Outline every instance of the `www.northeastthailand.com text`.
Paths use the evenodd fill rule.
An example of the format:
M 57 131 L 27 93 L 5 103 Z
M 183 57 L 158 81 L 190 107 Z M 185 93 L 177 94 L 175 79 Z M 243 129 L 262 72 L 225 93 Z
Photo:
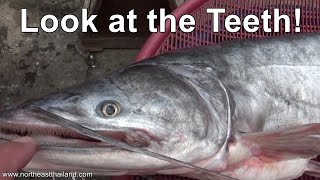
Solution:
M 93 175 L 92 173 L 76 172 L 20 172 L 18 173 L 2 173 L 2 176 L 5 178 L 16 178 L 20 177 L 21 178 L 45 178 L 58 177 L 56 178 L 65 177 L 75 177 L 73 178 L 79 177 L 83 178 L 92 177 Z

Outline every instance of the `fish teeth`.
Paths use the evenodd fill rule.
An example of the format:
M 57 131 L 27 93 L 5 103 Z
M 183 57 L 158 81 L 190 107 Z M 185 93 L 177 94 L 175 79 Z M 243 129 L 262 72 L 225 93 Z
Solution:
M 133 145 L 139 147 L 144 147 L 149 145 L 150 143 L 149 139 L 146 138 L 136 133 L 127 133 L 125 138 L 125 142 L 126 142 L 131 145 Z

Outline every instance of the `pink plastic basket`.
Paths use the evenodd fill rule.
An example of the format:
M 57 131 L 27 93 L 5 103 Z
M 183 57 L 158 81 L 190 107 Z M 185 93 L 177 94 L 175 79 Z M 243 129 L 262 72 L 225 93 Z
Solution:
M 164 33 L 156 33 L 152 34 L 145 44 L 136 58 L 136 62 L 151 57 L 180 49 L 215 44 L 232 39 L 257 38 L 281 35 L 294 33 L 295 25 L 295 8 L 301 8 L 301 13 L 300 22 L 301 32 L 320 32 L 320 0 L 189 0 L 176 9 L 172 14 L 179 20 L 182 15 L 187 14 L 191 14 L 196 20 L 196 29 L 191 33 L 185 33 L 179 30 L 175 33 L 170 33 L 170 22 L 167 21 L 166 32 Z M 262 21 L 258 32 L 252 33 L 248 33 L 242 28 L 238 33 L 230 33 L 225 30 L 224 26 L 221 25 L 219 33 L 213 33 L 212 28 L 212 14 L 205 13 L 207 8 L 225 8 L 226 10 L 225 15 L 221 15 L 220 20 L 225 18 L 228 14 L 237 14 L 242 20 L 246 15 L 253 14 L 259 17 L 263 12 L 264 10 L 269 9 L 270 14 L 273 14 L 273 9 L 277 8 L 280 10 L 280 14 L 287 14 L 291 19 L 291 27 L 292 31 L 289 33 L 284 33 L 284 23 L 280 23 L 280 33 L 264 33 L 262 26 Z M 270 22 L 270 27 L 273 27 L 273 22 Z
M 301 12 L 300 23 L 301 33 L 312 32 L 320 32 L 320 0 L 189 0 L 176 9 L 172 14 L 179 20 L 182 15 L 187 14 L 191 14 L 196 20 L 196 28 L 194 32 L 190 33 L 185 33 L 179 30 L 175 33 L 170 33 L 170 22 L 166 22 L 166 33 L 153 33 L 147 41 L 136 58 L 136 62 L 158 55 L 186 48 L 216 44 L 227 40 L 236 39 L 242 39 L 249 38 L 249 39 L 282 35 L 294 33 L 295 25 L 295 21 L 294 17 L 295 13 L 295 8 L 300 8 Z M 228 33 L 222 25 L 219 33 L 213 33 L 212 28 L 212 15 L 206 13 L 206 8 L 225 8 L 227 13 L 219 18 L 224 20 L 227 14 L 236 14 L 242 19 L 249 14 L 253 14 L 258 16 L 262 14 L 264 10 L 269 9 L 271 14 L 275 8 L 279 9 L 281 14 L 286 14 L 290 16 L 292 23 L 291 32 L 289 33 L 284 32 L 284 23 L 280 23 L 280 33 L 267 33 L 262 30 L 262 21 L 258 32 L 252 33 L 246 33 L 242 27 L 238 33 Z M 182 179 L 187 179 L 174 176 L 158 176 L 154 179 L 165 179 L 169 180 Z M 316 180 L 317 178 L 304 175 L 298 179 L 301 180 Z M 269 27 L 273 27 L 273 23 L 271 22 Z M 135 177 L 134 179 L 143 179 L 141 178 Z M 318 157 L 318 161 L 320 161 L 320 157 Z

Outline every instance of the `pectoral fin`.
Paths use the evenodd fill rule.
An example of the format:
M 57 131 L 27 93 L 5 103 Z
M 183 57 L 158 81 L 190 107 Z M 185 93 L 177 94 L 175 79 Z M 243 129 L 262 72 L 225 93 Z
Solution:
M 313 124 L 297 126 L 289 128 L 274 131 L 254 133 L 249 133 L 236 136 L 234 141 L 229 144 L 230 156 L 228 160 L 227 170 L 223 173 L 241 179 L 293 179 L 299 177 L 306 171 L 311 175 L 315 176 L 319 176 L 319 164 L 315 162 L 309 163 L 312 158 L 320 154 L 320 123 L 316 124 Z
M 297 126 L 279 130 L 267 132 L 253 133 L 243 135 L 242 141 L 246 142 L 250 142 L 254 146 L 253 153 L 256 154 L 262 154 L 272 156 L 279 156 L 286 159 L 293 158 L 298 158 L 296 157 L 303 158 L 314 157 L 320 154 L 320 123 L 316 124 L 312 124 Z

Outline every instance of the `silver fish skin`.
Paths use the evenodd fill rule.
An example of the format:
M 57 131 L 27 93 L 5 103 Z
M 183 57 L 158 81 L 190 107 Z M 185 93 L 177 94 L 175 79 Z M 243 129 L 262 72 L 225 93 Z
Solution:
M 129 144 L 136 146 L 239 179 L 293 179 L 305 172 L 320 172 L 311 159 L 320 153 L 320 90 L 320 33 L 253 40 L 241 40 L 227 42 L 212 46 L 185 50 L 152 58 L 114 72 L 95 81 L 40 98 L 0 112 L 0 139 L 9 140 L 21 135 L 28 135 L 34 137 L 40 145 L 40 149 L 25 169 L 31 171 L 62 170 L 85 171 L 105 175 L 144 174 L 175 174 L 202 179 L 201 174 L 193 170 L 143 155 L 127 151 L 83 136 L 49 121 L 33 112 L 38 106 L 59 116 Z M 118 112 L 113 116 L 106 117 L 102 110 L 107 103 L 116 105 Z M 228 108 L 231 109 L 232 120 L 228 121 Z

